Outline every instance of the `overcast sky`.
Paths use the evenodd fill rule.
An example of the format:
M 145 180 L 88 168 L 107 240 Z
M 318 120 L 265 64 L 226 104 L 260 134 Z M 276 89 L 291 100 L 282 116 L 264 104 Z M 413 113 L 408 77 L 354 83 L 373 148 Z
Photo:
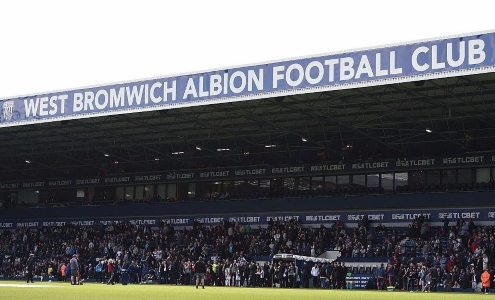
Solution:
M 253 0 L 249 1 L 145 1 L 105 1 L 101 0 L 69 1 L 17 1 L 0 2 L 0 99 L 98 85 L 201 71 L 332 52 L 343 52 L 359 48 L 365 48 L 495 29 L 494 17 L 495 1 L 380 1 L 314 1 L 310 0 L 288 1 Z

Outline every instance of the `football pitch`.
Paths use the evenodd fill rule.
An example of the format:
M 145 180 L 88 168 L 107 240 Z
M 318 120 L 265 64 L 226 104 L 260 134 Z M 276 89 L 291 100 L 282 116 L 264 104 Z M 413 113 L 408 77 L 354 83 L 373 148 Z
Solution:
M 492 297 L 488 295 L 469 292 L 465 293 L 455 292 L 448 293 L 444 292 L 432 293 L 411 292 L 393 291 L 395 292 L 360 290 L 338 290 L 302 289 L 258 288 L 218 287 L 209 287 L 196 289 L 192 286 L 178 286 L 153 284 L 131 285 L 124 286 L 119 284 L 111 285 L 91 283 L 87 283 L 81 286 L 72 286 L 68 283 L 50 282 L 36 282 L 32 284 L 28 284 L 23 281 L 2 281 L 0 283 L 0 291 L 1 299 L 12 300 L 18 299 L 63 300 L 81 300 L 104 299 L 128 300 L 143 299 L 149 300 L 160 299 L 180 300 L 199 299 L 224 300 L 264 300 L 297 299 L 325 300 L 336 299 L 342 300 L 347 299 L 365 300 L 376 299 L 384 300 L 431 299 L 439 300 L 444 299 L 479 299 L 479 297 Z

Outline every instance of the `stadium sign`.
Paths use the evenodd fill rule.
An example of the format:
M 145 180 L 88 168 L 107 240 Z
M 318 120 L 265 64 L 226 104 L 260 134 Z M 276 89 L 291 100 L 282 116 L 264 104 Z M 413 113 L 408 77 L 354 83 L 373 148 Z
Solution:
M 0 222 L 0 229 L 9 229 L 16 228 L 16 223 L 10 222 L 6 223 L 8 222 Z
M 123 176 L 113 176 L 101 178 L 71 179 L 63 179 L 40 181 L 12 182 L 0 182 L 0 190 L 39 189 L 47 188 L 108 185 L 123 185 L 143 183 L 164 183 L 219 180 L 257 179 L 266 178 L 302 176 L 375 173 L 398 172 L 405 172 L 411 170 L 442 169 L 458 167 L 476 167 L 491 166 L 495 158 L 494 153 L 472 156 L 464 155 L 416 159 L 402 158 L 386 161 L 346 162 L 304 165 L 296 166 L 253 167 L 248 169 L 239 167 L 204 170 L 171 171 L 162 173 L 138 174 Z
M 103 220 L 96 218 L 72 218 L 48 219 L 15 220 L 14 222 L 6 219 L 0 221 L 0 229 L 8 229 L 24 227 L 34 228 L 39 227 L 91 226 L 108 226 L 118 222 L 129 222 L 134 225 L 157 227 L 164 224 L 180 227 L 192 227 L 195 221 L 206 226 L 214 226 L 222 224 L 227 220 L 231 222 L 247 225 L 248 224 L 254 228 L 265 226 L 270 222 L 288 222 L 292 220 L 303 225 L 312 226 L 319 226 L 323 224 L 328 227 L 341 222 L 346 226 L 354 226 L 361 223 L 365 215 L 374 226 L 380 223 L 385 225 L 392 224 L 406 226 L 422 215 L 427 222 L 438 226 L 442 224 L 444 217 L 448 218 L 453 225 L 460 217 L 465 221 L 473 220 L 477 224 L 481 222 L 492 222 L 495 217 L 495 212 L 489 208 L 460 208 L 458 209 L 430 209 L 426 210 L 404 209 L 368 211 L 364 213 L 357 213 L 353 211 L 343 211 L 333 212 L 325 211 L 293 213 L 263 213 L 208 215 L 188 215 L 133 217 L 116 217 Z
M 0 127 L 5 127 L 64 120 L 147 111 L 256 99 L 313 92 L 334 90 L 460 75 L 493 72 L 495 65 L 495 33 L 487 32 L 469 36 L 464 36 L 344 53 L 340 53 L 239 67 L 186 75 L 182 75 L 102 86 L 19 97 L 2 101 L 0 117 Z
M 460 167 L 491 166 L 495 160 L 495 153 L 487 153 L 480 155 L 463 155 L 415 159 L 407 158 L 398 158 L 394 160 L 384 161 L 341 162 L 305 165 L 273 166 L 243 168 L 237 167 L 217 169 L 172 171 L 160 173 L 137 174 L 94 178 L 72 179 L 66 178 L 41 181 L 0 182 L 0 190 L 18 190 L 22 189 L 35 190 L 50 188 L 79 187 L 89 186 L 143 184 L 204 181 L 215 180 L 230 180 L 255 179 L 283 177 L 354 174 L 396 172 L 405 172 L 409 170 L 442 169 Z

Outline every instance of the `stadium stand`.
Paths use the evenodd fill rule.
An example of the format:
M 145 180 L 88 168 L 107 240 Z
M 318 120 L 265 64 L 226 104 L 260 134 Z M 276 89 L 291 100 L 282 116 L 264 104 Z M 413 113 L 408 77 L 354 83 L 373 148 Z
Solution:
M 485 33 L 376 49 L 194 74 L 1 100 L 0 139 L 6 142 L 0 153 L 0 278 L 25 278 L 27 258 L 34 254 L 36 280 L 67 280 L 67 265 L 76 253 L 82 267 L 80 273 L 86 282 L 111 283 L 129 279 L 129 283 L 192 284 L 194 261 L 203 256 L 207 264 L 206 284 L 282 288 L 393 288 L 406 291 L 477 290 L 483 270 L 495 270 L 495 237 L 493 199 L 495 187 L 495 108 L 491 100 L 495 91 L 495 33 Z M 339 257 L 330 262 L 324 257 L 329 253 Z M 273 259 L 276 254 L 287 254 L 288 259 Z M 454 50 L 464 54 L 456 60 L 452 57 Z M 339 64 L 352 59 L 354 65 Z
M 108 226 L 98 225 L 85 227 L 67 225 L 53 230 L 43 226 L 35 229 L 23 228 L 2 232 L 0 243 L 1 265 L 0 278 L 25 278 L 25 259 L 30 253 L 34 254 L 37 262 L 35 270 L 36 278 L 44 280 L 69 280 L 61 275 L 61 268 L 77 252 L 81 263 L 81 276 L 87 281 L 106 282 L 110 275 L 104 271 L 97 275 L 95 267 L 115 258 L 117 270 L 123 268 L 127 261 L 130 265 L 130 283 L 192 284 L 190 265 L 199 256 L 208 257 L 209 284 L 217 285 L 297 287 L 302 285 L 302 269 L 292 262 L 275 262 L 270 258 L 276 253 L 288 253 L 315 257 L 328 250 L 340 251 L 340 256 L 335 263 L 315 264 L 320 268 L 325 268 L 328 279 L 316 284 L 315 288 L 338 288 L 336 278 L 337 265 L 343 262 L 346 266 L 346 273 L 374 275 L 379 263 L 384 263 L 389 268 L 394 267 L 396 271 L 389 282 L 400 289 L 422 289 L 423 285 L 416 283 L 412 288 L 403 277 L 414 268 L 418 283 L 423 269 L 438 268 L 438 274 L 435 279 L 438 288 L 457 286 L 462 290 L 471 290 L 473 277 L 465 274 L 479 274 L 485 269 L 493 269 L 495 260 L 494 226 L 478 226 L 471 220 L 458 219 L 450 226 L 430 226 L 421 215 L 407 227 L 386 227 L 381 224 L 367 229 L 363 223 L 358 227 L 340 229 L 336 226 L 315 228 L 303 226 L 293 219 L 286 222 L 280 221 L 271 222 L 266 228 L 251 228 L 249 224 L 233 223 L 225 221 L 215 226 L 205 226 L 196 221 L 191 229 L 177 230 L 170 224 L 161 224 L 156 228 L 146 225 L 134 225 L 127 222 L 116 222 Z M 226 269 L 239 271 L 239 281 L 232 275 L 230 283 L 225 281 Z M 294 267 L 290 280 L 282 280 L 278 275 L 281 267 L 287 276 L 290 267 Z

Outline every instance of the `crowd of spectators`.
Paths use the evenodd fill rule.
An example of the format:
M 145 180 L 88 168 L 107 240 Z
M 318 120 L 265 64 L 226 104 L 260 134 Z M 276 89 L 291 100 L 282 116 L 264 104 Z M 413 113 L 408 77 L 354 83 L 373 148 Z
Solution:
M 476 226 L 472 220 L 464 220 L 460 217 L 454 224 L 450 224 L 450 220 L 445 216 L 442 222 L 443 226 L 430 227 L 424 217 L 420 216 L 404 230 L 405 238 L 396 244 L 397 236 L 393 234 L 385 237 L 385 243 L 380 254 L 388 256 L 388 262 L 382 271 L 379 267 L 377 271 L 377 288 L 381 289 L 387 286 L 393 286 L 403 290 L 428 292 L 436 290 L 439 285 L 447 290 L 451 290 L 454 288 L 479 290 L 484 272 L 490 273 L 492 279 L 487 285 L 494 287 L 495 270 L 494 266 L 495 258 L 495 231 L 493 226 Z M 384 278 L 380 283 L 380 277 Z M 378 229 L 379 233 L 384 231 Z
M 196 220 L 191 228 L 176 229 L 170 224 L 161 223 L 155 229 L 148 225 L 137 225 L 126 222 L 118 222 L 79 227 L 69 223 L 63 227 L 18 228 L 14 230 L 4 230 L 0 237 L 0 278 L 26 278 L 26 260 L 32 253 L 36 260 L 34 271 L 36 278 L 52 280 L 67 280 L 67 266 L 70 259 L 77 253 L 80 263 L 81 278 L 107 283 L 119 282 L 122 272 L 127 272 L 130 283 L 192 284 L 194 277 L 194 263 L 200 256 L 206 258 L 207 266 L 206 285 L 302 287 L 345 288 L 345 276 L 349 270 L 342 262 L 300 265 L 293 262 L 271 260 L 276 253 L 287 253 L 315 257 L 327 250 L 340 250 L 341 257 L 357 261 L 367 259 L 389 261 L 385 271 L 387 284 L 394 284 L 403 289 L 409 289 L 408 273 L 414 269 L 419 282 L 422 270 L 438 269 L 434 281 L 449 286 L 471 287 L 473 280 L 478 280 L 485 269 L 493 270 L 495 259 L 495 239 L 494 226 L 476 226 L 473 221 L 459 219 L 453 225 L 445 218 L 443 226 L 431 227 L 423 216 L 419 216 L 407 227 L 388 228 L 381 224 L 371 226 L 366 217 L 360 221 L 359 226 L 347 228 L 341 221 L 327 227 L 323 225 L 316 228 L 302 225 L 293 219 L 286 221 L 269 221 L 268 226 L 253 228 L 248 224 L 234 223 L 226 220 L 215 226 L 205 226 Z

